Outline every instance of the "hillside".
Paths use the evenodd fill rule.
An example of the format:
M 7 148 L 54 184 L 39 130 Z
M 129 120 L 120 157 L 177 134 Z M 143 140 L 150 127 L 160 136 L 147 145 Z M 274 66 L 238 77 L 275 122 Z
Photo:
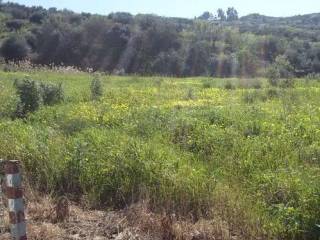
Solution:
M 266 68 L 275 61 L 277 56 L 285 56 L 294 68 L 294 73 L 298 76 L 320 73 L 320 14 L 313 14 L 283 18 L 270 17 L 254 14 L 238 18 L 238 14 L 234 8 L 227 14 L 222 11 L 222 15 L 218 18 L 207 12 L 196 19 L 168 18 L 152 15 L 132 15 L 128 13 L 112 13 L 106 16 L 97 15 L 86 13 L 76 13 L 66 10 L 60 11 L 54 8 L 46 9 L 39 7 L 28 7 L 11 3 L 2 3 L 0 9 L 0 38 L 2 43 L 1 54 L 5 61 L 15 61 L 27 59 L 36 64 L 74 66 L 84 70 L 89 69 L 120 74 L 160 75 L 181 76 L 210 76 L 221 77 L 244 76 L 252 77 L 265 75 Z
M 313 13 L 315 14 L 297 15 L 299 16 L 287 17 L 271 17 L 258 14 L 251 14 L 240 18 L 240 22 L 242 23 L 246 23 L 254 25 L 266 24 L 269 25 L 284 25 L 292 27 L 307 29 L 315 30 L 319 30 L 320 28 L 320 13 Z

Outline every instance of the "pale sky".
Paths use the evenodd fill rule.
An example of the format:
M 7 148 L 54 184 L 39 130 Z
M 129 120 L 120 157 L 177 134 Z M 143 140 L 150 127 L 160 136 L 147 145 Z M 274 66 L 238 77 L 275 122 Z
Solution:
M 241 16 L 251 13 L 258 13 L 270 16 L 290 16 L 295 15 L 320 12 L 320 0 L 13 0 L 11 1 L 30 6 L 42 6 L 46 8 L 53 7 L 60 9 L 66 8 L 78 12 L 84 12 L 97 13 L 106 15 L 112 12 L 120 11 L 129 12 L 133 14 L 142 13 L 152 13 L 163 16 L 182 17 L 192 18 L 200 15 L 205 11 L 215 12 L 219 8 L 225 9 L 231 5 L 237 9 Z

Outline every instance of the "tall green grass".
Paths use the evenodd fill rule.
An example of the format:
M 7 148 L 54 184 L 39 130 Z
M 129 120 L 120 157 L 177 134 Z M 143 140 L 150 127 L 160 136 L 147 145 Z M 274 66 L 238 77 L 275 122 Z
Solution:
M 61 82 L 65 93 L 65 102 L 56 105 L 43 107 L 23 120 L 11 120 L 17 100 L 13 86 L 14 78 L 24 78 L 25 73 L 0 73 L 0 157 L 7 159 L 21 159 L 28 179 L 38 189 L 56 194 L 67 194 L 75 199 L 84 198 L 94 207 L 123 207 L 141 200 L 148 200 L 154 211 L 169 211 L 185 217 L 192 215 L 194 219 L 202 217 L 219 217 L 230 223 L 235 231 L 241 231 L 248 239 L 261 237 L 269 239 L 319 239 L 320 209 L 320 83 L 316 81 L 306 83 L 298 80 L 295 88 L 287 89 L 271 88 L 265 79 L 253 80 L 193 78 L 180 79 L 153 77 L 123 77 L 101 76 L 104 95 L 97 101 L 91 101 L 90 86 L 93 76 L 83 73 L 59 73 L 38 71 L 29 75 L 33 79 L 57 84 Z M 232 86 L 231 90 L 224 87 L 229 82 Z

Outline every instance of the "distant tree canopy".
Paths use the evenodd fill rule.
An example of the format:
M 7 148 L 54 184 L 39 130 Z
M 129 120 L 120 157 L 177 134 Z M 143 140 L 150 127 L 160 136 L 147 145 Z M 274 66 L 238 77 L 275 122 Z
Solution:
M 28 55 L 28 47 L 26 41 L 22 38 L 21 38 L 13 36 L 10 37 L 4 41 L 0 49 L 1 54 L 7 62 L 8 61 L 19 61 L 25 59 Z
M 301 76 L 313 73 L 320 73 L 320 14 L 314 14 L 285 18 L 268 17 L 257 14 L 253 14 L 239 18 L 237 9 L 231 7 L 226 10 L 218 9 L 215 15 L 206 11 L 199 17 L 194 19 L 172 18 L 167 18 L 149 14 L 132 15 L 124 12 L 111 13 L 107 16 L 96 15 L 87 13 L 78 14 L 67 10 L 60 11 L 54 8 L 46 9 L 39 7 L 28 7 L 13 3 L 1 3 L 0 18 L 3 23 L 0 32 L 1 56 L 7 61 L 18 61 L 27 58 L 36 64 L 70 65 L 83 69 L 91 68 L 95 70 L 104 71 L 112 73 L 130 74 L 134 73 L 148 75 L 154 74 L 178 76 L 197 76 L 201 75 L 223 77 L 240 76 L 256 76 L 266 72 L 269 66 L 273 66 L 277 58 L 281 63 L 279 56 L 283 56 L 292 68 L 292 75 Z
M 221 21 L 225 21 L 227 18 L 223 9 L 219 8 L 217 11 L 218 19 Z
M 233 21 L 238 20 L 238 13 L 236 9 L 232 7 L 230 8 L 228 8 L 227 13 L 227 20 L 229 21 Z
M 213 17 L 212 13 L 211 13 L 207 11 L 205 12 L 200 16 L 199 15 L 198 19 L 205 20 L 209 20 Z

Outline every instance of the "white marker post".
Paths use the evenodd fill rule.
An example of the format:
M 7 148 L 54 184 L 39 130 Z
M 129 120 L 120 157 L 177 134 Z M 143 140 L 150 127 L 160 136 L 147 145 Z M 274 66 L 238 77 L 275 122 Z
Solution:
M 8 201 L 9 215 L 10 223 L 10 227 L 13 240 L 27 240 L 26 227 L 24 208 L 23 192 L 21 182 L 22 184 L 22 180 L 19 167 L 19 161 L 14 160 L 12 161 L 4 161 L 5 183 L 5 191 Z
M 3 194 L 4 194 L 2 189 L 2 185 L 4 181 L 5 174 L 4 173 L 4 168 L 3 163 L 4 163 L 2 159 L 0 159 L 0 234 L 3 234 L 5 231 L 5 221 L 4 223 L 5 213 L 4 197 Z

